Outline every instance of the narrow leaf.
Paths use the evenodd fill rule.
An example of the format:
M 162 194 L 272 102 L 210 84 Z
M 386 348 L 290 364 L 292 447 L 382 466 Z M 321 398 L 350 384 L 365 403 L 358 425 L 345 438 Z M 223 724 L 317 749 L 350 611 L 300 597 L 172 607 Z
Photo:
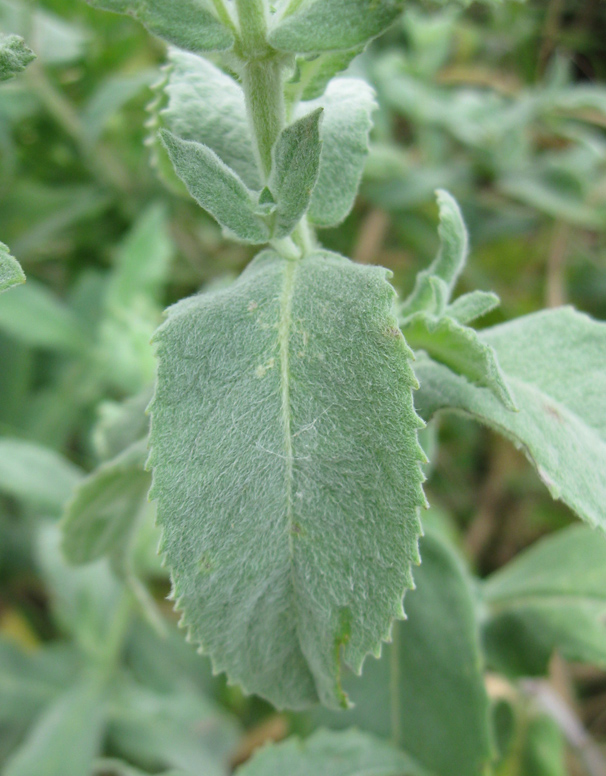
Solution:
M 439 225 L 440 247 L 437 257 L 427 270 L 420 272 L 417 276 L 413 291 L 400 307 L 402 318 L 419 311 L 425 311 L 435 315 L 441 315 L 445 310 L 435 308 L 435 296 L 432 287 L 432 278 L 438 278 L 446 285 L 447 293 L 445 300 L 447 302 L 465 265 L 468 253 L 468 236 L 461 212 L 454 198 L 447 191 L 440 190 L 436 192 L 439 208 Z
M 324 96 L 311 103 L 304 103 L 302 109 L 307 110 L 321 107 L 325 111 L 320 133 L 322 147 L 319 178 L 313 193 L 309 213 L 309 220 L 320 227 L 335 226 L 345 219 L 353 207 L 369 148 L 369 134 L 372 127 L 371 115 L 376 106 L 373 89 L 365 82 L 358 79 L 341 78 L 331 82 Z
M 196 54 L 213 51 L 230 49 L 234 41 L 232 34 L 199 0 L 87 0 L 94 7 L 113 12 L 131 15 L 139 21 L 151 32 L 169 43 Z
M 31 346 L 52 350 L 81 353 L 89 344 L 81 323 L 71 309 L 55 296 L 48 288 L 30 279 L 26 285 L 15 289 L 9 294 L 3 294 L 0 298 L 0 330 Z
M 150 476 L 144 469 L 147 453 L 147 439 L 128 448 L 116 458 L 106 463 L 81 482 L 67 508 L 62 525 L 63 533 L 63 551 L 68 561 L 74 564 L 86 564 L 120 549 L 126 542 L 146 500 L 150 484 Z
M 255 158 L 254 146 L 249 127 L 243 91 L 239 84 L 206 59 L 171 48 L 169 60 L 171 65 L 167 84 L 165 89 L 168 100 L 159 117 L 160 124 L 181 139 L 196 141 L 211 148 L 225 164 L 237 173 L 248 188 L 259 191 L 262 186 Z
M 54 514 L 60 514 L 73 489 L 80 480 L 82 473 L 78 468 L 58 453 L 40 445 L 20 439 L 2 438 L 0 442 L 0 491 L 37 508 L 49 511 Z
M 402 325 L 402 331 L 409 345 L 414 349 L 424 350 L 436 361 L 448 367 L 455 373 L 463 376 L 476 385 L 489 389 L 500 402 L 508 409 L 514 411 L 516 407 L 515 400 L 499 365 L 494 348 L 482 340 L 476 331 L 460 324 L 451 317 L 436 318 L 425 313 L 419 312 L 407 318 Z
M 14 286 L 25 282 L 25 275 L 19 263 L 11 256 L 7 246 L 0 242 L 0 292 L 4 291 Z
M 182 140 L 167 130 L 162 130 L 161 136 L 177 174 L 185 184 L 193 198 L 221 224 L 242 241 L 259 244 L 267 242 L 269 238 L 269 229 L 265 223 L 256 213 L 256 203 L 252 193 L 245 185 L 236 173 L 228 167 L 213 150 L 200 143 Z
M 606 538 L 584 526 L 574 526 L 541 540 L 487 579 L 481 592 L 491 614 L 485 625 L 484 637 L 490 660 L 497 669 L 513 675 L 539 675 L 547 673 L 549 662 L 555 650 L 567 659 L 592 663 L 606 668 Z
M 314 100 L 322 96 L 325 92 L 327 87 L 334 77 L 348 68 L 354 58 L 362 52 L 364 46 L 355 49 L 333 52 L 309 57 L 298 57 L 296 63 L 296 74 L 286 87 L 287 97 L 305 101 Z
M 418 507 L 424 503 L 420 462 L 424 458 L 416 439 L 419 422 L 412 408 L 410 354 L 393 317 L 394 293 L 382 268 L 356 265 L 335 254 L 317 253 L 292 263 L 267 250 L 228 288 L 190 298 L 172 308 L 167 321 L 156 336 L 160 366 L 152 413 L 153 497 L 157 498 L 164 552 L 173 575 L 175 599 L 192 636 L 212 658 L 215 668 L 280 707 L 302 708 L 320 699 L 333 708 L 347 703 L 340 686 L 341 661 L 358 671 L 368 651 L 376 652 L 389 633 L 392 620 L 402 616 L 402 593 L 411 582 L 410 567 L 417 559 Z
M 92 764 L 101 747 L 105 711 L 102 692 L 96 682 L 88 682 L 71 689 L 44 711 L 19 749 L 6 765 L 3 771 L 4 776 L 82 776 L 91 772 Z
M 356 725 L 383 737 L 391 736 L 414 758 L 436 776 L 484 776 L 491 757 L 489 718 L 489 701 L 485 690 L 475 601 L 469 578 L 460 561 L 446 544 L 431 532 L 420 541 L 422 564 L 415 574 L 416 589 L 406 594 L 407 621 L 394 624 L 392 643 L 384 646 L 380 661 L 368 660 L 361 678 L 351 677 L 346 685 L 355 707 L 339 715 L 320 712 L 322 722 L 340 727 Z
M 236 776 L 307 776 L 315 773 L 324 776 L 425 776 L 426 772 L 410 757 L 389 744 L 360 731 L 336 732 L 322 730 L 317 732 L 305 742 L 293 737 L 279 744 L 268 746 L 255 753 L 251 760 L 236 771 Z
M 446 315 L 457 320 L 460 324 L 465 325 L 485 315 L 498 307 L 500 303 L 499 297 L 493 293 L 476 290 L 459 297 L 446 308 Z
M 311 53 L 359 47 L 380 34 L 399 16 L 404 6 L 404 0 L 310 0 L 302 4 L 290 4 L 295 8 L 294 12 L 285 15 L 269 35 L 271 45 L 281 50 L 298 53 Z
M 272 168 L 268 186 L 276 202 L 275 219 L 275 237 L 287 237 L 306 213 L 310 203 L 312 194 L 318 178 L 322 146 L 320 138 L 320 124 L 324 108 L 320 107 L 288 126 L 282 131 L 272 151 Z
M 24 70 L 37 56 L 31 51 L 22 38 L 17 35 L 5 35 L 0 33 L 0 82 L 8 80 Z
M 606 325 L 570 308 L 560 308 L 527 316 L 503 325 L 482 331 L 479 335 L 482 341 L 495 349 L 502 370 L 515 396 L 519 412 L 511 413 L 487 390 L 479 388 L 420 353 L 414 368 L 422 386 L 416 397 L 416 406 L 426 421 L 440 409 L 453 409 L 466 412 L 505 435 L 524 451 L 555 498 L 560 498 L 592 525 L 606 529 L 606 482 L 601 474 L 606 468 L 606 419 L 604 397 L 606 393 L 606 369 L 604 359 L 606 347 Z

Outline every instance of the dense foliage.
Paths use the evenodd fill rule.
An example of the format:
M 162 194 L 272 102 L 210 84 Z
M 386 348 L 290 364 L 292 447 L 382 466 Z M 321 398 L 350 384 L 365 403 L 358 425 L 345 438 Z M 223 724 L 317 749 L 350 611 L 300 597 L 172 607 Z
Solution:
M 606 92 L 600 47 L 606 16 L 600 3 L 441 3 L 388 0 L 283 0 L 270 9 L 262 0 L 89 0 L 0 0 L 0 239 L 0 307 L 0 767 L 6 776 L 278 775 L 551 776 L 605 773 L 606 645 L 606 323 L 606 187 Z

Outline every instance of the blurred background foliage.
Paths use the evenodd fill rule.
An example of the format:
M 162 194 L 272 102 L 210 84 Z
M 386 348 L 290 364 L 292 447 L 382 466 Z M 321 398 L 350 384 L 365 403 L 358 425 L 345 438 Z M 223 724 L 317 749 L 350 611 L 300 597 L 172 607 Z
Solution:
M 0 0 L 0 30 L 21 34 L 39 58 L 25 73 L 0 89 L 0 236 L 27 271 L 28 284 L 0 296 L 0 763 L 9 762 L 7 776 L 39 776 L 35 760 L 14 760 L 38 713 L 79 675 L 87 679 L 60 700 L 78 727 L 84 758 L 66 766 L 64 776 L 83 776 L 101 741 L 100 703 L 86 662 L 102 642 L 114 640 L 120 680 L 109 707 L 104 758 L 95 765 L 98 774 L 136 774 L 114 759 L 120 757 L 151 773 L 173 767 L 184 773 L 222 774 L 261 742 L 312 725 L 308 718 L 282 716 L 211 676 L 206 664 L 175 632 L 160 640 L 143 617 L 120 624 L 120 591 L 105 565 L 68 570 L 58 554 L 56 523 L 75 482 L 146 434 L 142 413 L 155 372 L 150 339 L 166 305 L 239 272 L 251 258 L 250 248 L 223 241 L 219 228 L 192 201 L 166 187 L 153 165 L 154 86 L 162 81 L 163 46 L 130 19 L 92 10 L 76 0 Z M 323 244 L 357 259 L 390 267 L 402 295 L 411 288 L 416 272 L 430 263 L 438 244 L 434 189 L 447 187 L 459 200 L 470 231 L 472 254 L 459 290 L 495 290 L 503 304 L 483 322 L 492 324 L 545 307 L 570 303 L 602 320 L 606 315 L 606 4 L 601 0 L 533 0 L 469 5 L 410 0 L 403 18 L 353 64 L 352 71 L 373 83 L 380 103 L 361 195 L 353 212 L 340 228 L 320 234 Z M 534 540 L 573 521 L 566 507 L 553 503 L 521 454 L 507 443 L 462 418 L 449 418 L 423 440 L 430 450 L 440 440 L 429 479 L 430 521 L 451 537 L 480 576 L 499 568 Z M 583 759 L 565 753 L 561 728 L 523 702 L 524 736 L 516 757 L 503 755 L 498 773 L 526 776 L 584 772 Z M 592 739 L 606 741 L 606 674 L 554 661 L 550 681 Z M 171 623 L 167 578 L 154 556 L 153 507 L 144 504 L 129 560 L 115 560 L 125 580 L 146 579 L 154 599 L 140 586 L 135 593 L 152 622 L 158 606 Z M 504 741 L 511 726 L 511 687 L 495 680 L 491 689 Z M 57 737 L 56 752 L 69 744 Z

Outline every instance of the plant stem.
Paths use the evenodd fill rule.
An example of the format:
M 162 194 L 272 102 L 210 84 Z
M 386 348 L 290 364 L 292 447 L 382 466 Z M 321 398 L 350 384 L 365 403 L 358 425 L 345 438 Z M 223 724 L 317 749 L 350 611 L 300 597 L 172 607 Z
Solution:
M 242 75 L 242 81 L 249 118 L 255 139 L 259 163 L 265 184 L 270 176 L 272 162 L 272 149 L 285 124 L 285 113 L 283 89 L 283 76 L 281 63 L 275 59 L 246 62 Z
M 271 154 L 273 146 L 285 124 L 285 110 L 283 76 L 283 65 L 276 53 L 271 50 L 266 41 L 268 15 L 265 0 L 236 0 L 240 30 L 243 60 L 245 60 L 241 74 L 249 119 L 255 142 L 259 165 L 265 182 L 270 176 L 272 159 Z

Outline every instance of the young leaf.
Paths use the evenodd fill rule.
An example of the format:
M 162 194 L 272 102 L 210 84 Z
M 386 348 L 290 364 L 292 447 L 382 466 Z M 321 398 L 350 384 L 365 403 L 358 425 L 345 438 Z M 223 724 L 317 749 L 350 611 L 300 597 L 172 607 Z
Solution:
M 8 80 L 24 70 L 37 56 L 30 50 L 21 37 L 17 35 L 4 35 L 0 33 L 0 82 Z M 2 248 L 0 246 L 0 258 Z M 0 290 L 3 289 L 0 282 Z
M 25 440 L 6 438 L 0 439 L 0 492 L 6 493 L 35 507 L 56 514 L 60 514 L 73 489 L 81 479 L 82 471 L 58 453 L 42 446 Z
M 146 499 L 150 484 L 150 476 L 144 469 L 147 453 L 147 440 L 145 439 L 128 448 L 116 458 L 104 464 L 81 482 L 68 506 L 62 523 L 63 535 L 63 551 L 66 558 L 71 564 L 86 564 L 110 554 L 126 543 Z
M 146 409 L 149 404 L 153 394 L 153 387 L 149 386 L 138 394 L 127 399 L 123 403 L 106 402 L 102 403 L 99 408 L 100 418 L 93 431 L 93 444 L 98 455 L 102 460 L 106 461 L 116 457 L 132 445 L 148 435 L 149 427 L 149 420 L 146 414 Z
M 138 20 L 151 32 L 169 43 L 196 54 L 229 49 L 233 45 L 234 39 L 230 31 L 198 0 L 87 0 L 91 6 L 116 13 L 129 14 Z
M 384 646 L 380 661 L 368 660 L 361 678 L 352 678 L 346 684 L 355 708 L 337 715 L 321 712 L 321 721 L 334 726 L 358 726 L 384 737 L 391 736 L 420 763 L 436 776 L 483 776 L 491 757 L 489 718 L 489 701 L 485 691 L 474 597 L 468 576 L 459 560 L 444 542 L 431 532 L 420 541 L 422 564 L 415 572 L 416 589 L 406 594 L 407 621 L 394 624 L 392 643 Z
M 249 127 L 243 91 L 238 83 L 207 60 L 172 48 L 169 57 L 171 66 L 165 91 L 168 99 L 167 105 L 160 113 L 159 117 L 161 125 L 183 140 L 197 141 L 211 148 L 225 164 L 237 173 L 248 188 L 256 191 L 261 189 L 262 185 L 255 158 L 254 146 Z
M 360 731 L 338 732 L 320 730 L 304 742 L 293 737 L 279 744 L 267 746 L 256 752 L 250 761 L 236 771 L 236 776 L 307 776 L 315 773 L 324 776 L 426 776 L 427 772 L 410 757 L 389 744 Z
M 414 368 L 422 386 L 416 397 L 416 406 L 426 421 L 440 409 L 453 409 L 466 412 L 505 435 L 524 451 L 555 498 L 560 498 L 592 525 L 606 529 L 606 482 L 601 474 L 606 468 L 606 369 L 603 362 L 606 345 L 606 325 L 570 308 L 559 308 L 538 313 L 480 332 L 479 338 L 496 351 L 500 366 L 515 396 L 519 412 L 511 413 L 488 391 L 477 387 L 420 353 Z
M 437 318 L 422 312 L 418 312 L 407 318 L 402 324 L 402 331 L 409 345 L 414 349 L 425 350 L 434 360 L 447 366 L 454 372 L 463 376 L 475 384 L 489 389 L 500 402 L 508 409 L 514 411 L 516 407 L 515 402 L 498 362 L 494 348 L 483 341 L 475 330 L 460 324 L 452 318 L 446 316 Z
M 464 326 L 483 316 L 490 312 L 499 306 L 500 302 L 499 297 L 493 293 L 476 290 L 459 297 L 446 308 L 446 315 L 454 319 Z
M 419 311 L 424 311 L 434 315 L 441 315 L 445 309 L 436 306 L 435 282 L 436 278 L 445 284 L 446 293 L 442 301 L 447 303 L 466 262 L 468 253 L 468 236 L 461 212 L 454 198 L 447 191 L 440 190 L 436 192 L 438 202 L 440 221 L 439 225 L 440 247 L 437 257 L 426 271 L 419 272 L 411 295 L 401 304 L 400 313 L 403 319 Z
M 308 215 L 311 222 L 321 227 L 335 226 L 346 218 L 353 206 L 362 175 L 364 165 L 369 149 L 369 134 L 372 127 L 371 115 L 376 106 L 373 89 L 365 82 L 358 79 L 342 79 L 331 82 L 324 96 L 312 103 L 303 104 L 303 109 L 323 107 L 324 115 L 320 133 L 322 144 L 319 179 L 313 193 Z
M 256 202 L 252 193 L 245 185 L 239 176 L 222 161 L 213 150 L 198 142 L 182 140 L 167 130 L 162 130 L 161 137 L 177 174 L 185 184 L 193 198 L 223 226 L 239 239 L 246 242 L 261 244 L 268 241 L 270 234 L 268 226 L 256 213 Z
M 491 614 L 484 627 L 484 639 L 491 663 L 499 670 L 511 675 L 545 675 L 554 650 L 567 659 L 587 662 L 606 667 L 606 538 L 584 526 L 574 526 L 542 540 L 518 556 L 501 570 L 490 576 L 483 585 L 481 592 Z
M 11 256 L 7 246 L 0 242 L 0 292 L 4 291 L 12 287 L 25 282 L 25 275 L 19 263 Z
M 404 6 L 404 0 L 310 0 L 304 3 L 292 2 L 269 36 L 270 44 L 279 50 L 297 53 L 313 53 L 359 47 L 380 34 L 399 16 Z
M 362 52 L 364 46 L 351 50 L 339 51 L 308 57 L 297 57 L 295 75 L 286 86 L 286 93 L 287 99 L 296 102 L 300 100 L 307 101 L 317 99 L 324 94 L 328 85 L 335 76 L 347 69 L 353 60 Z
M 302 708 L 318 700 L 334 708 L 347 703 L 339 683 L 342 660 L 358 672 L 367 652 L 376 652 L 389 633 L 392 620 L 402 616 L 402 593 L 411 584 L 410 567 L 417 559 L 418 507 L 424 503 L 420 463 L 424 458 L 416 439 L 419 422 L 412 407 L 413 378 L 409 352 L 393 317 L 394 293 L 382 268 L 357 265 L 337 255 L 319 252 L 294 263 L 266 250 L 228 288 L 190 298 L 172 308 L 168 320 L 157 333 L 159 372 L 152 413 L 153 498 L 157 498 L 164 552 L 174 580 L 174 596 L 192 636 L 212 658 L 215 668 L 280 707 Z
M 281 133 L 272 151 L 272 168 L 268 186 L 276 202 L 275 219 L 275 236 L 281 238 L 289 235 L 305 214 L 309 206 L 314 188 L 318 179 L 322 146 L 320 139 L 320 127 L 323 111 L 321 107 L 286 127 Z
M 18 750 L 10 759 L 3 771 L 3 776 L 80 776 L 90 773 L 93 761 L 101 749 L 105 710 L 103 692 L 97 681 L 84 682 L 68 691 L 44 711 Z

